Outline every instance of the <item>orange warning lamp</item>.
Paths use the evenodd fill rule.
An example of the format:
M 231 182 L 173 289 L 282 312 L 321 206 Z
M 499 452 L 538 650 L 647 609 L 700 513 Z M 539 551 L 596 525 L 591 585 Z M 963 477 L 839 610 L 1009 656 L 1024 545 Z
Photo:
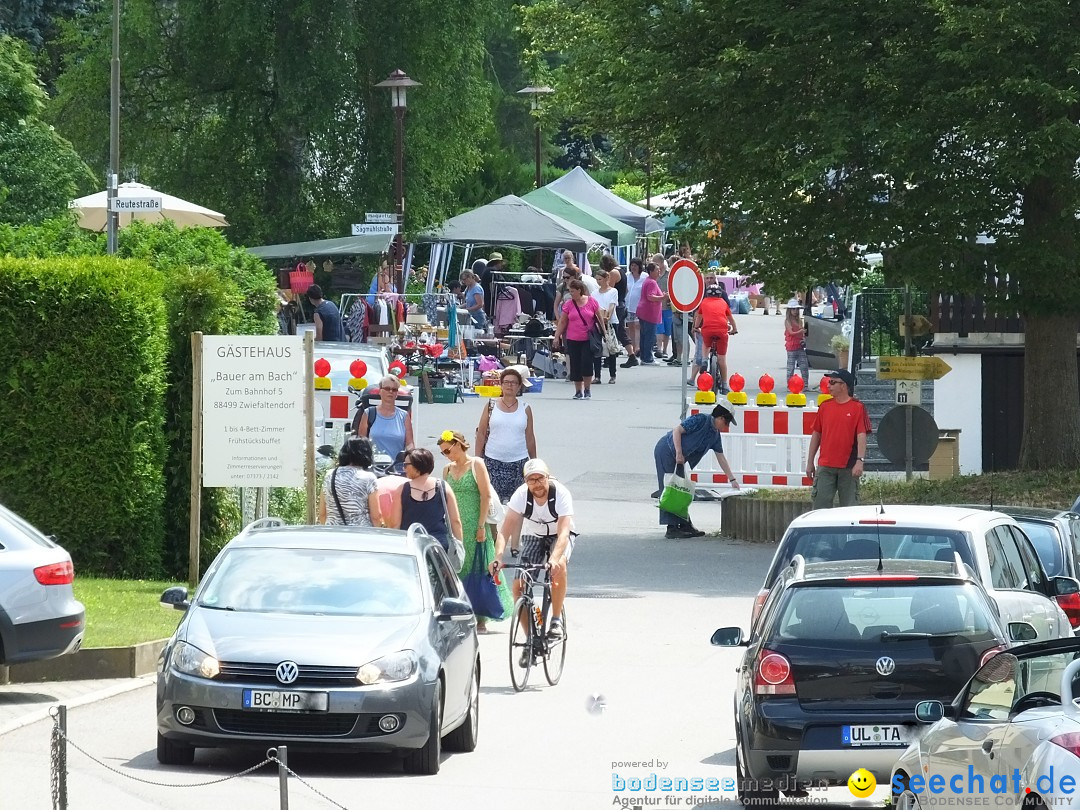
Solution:
M 352 362 L 350 366 L 350 373 L 353 378 L 363 378 L 367 371 L 367 365 L 363 360 L 357 359 Z
M 714 382 L 713 376 L 707 372 L 703 372 L 697 377 L 696 385 L 699 391 L 707 391 L 712 389 Z
M 331 364 L 324 357 L 319 359 L 314 362 L 314 372 L 319 377 L 325 377 L 331 372 Z
M 729 382 L 730 388 L 733 392 L 742 392 L 745 385 L 745 380 L 740 374 L 736 373 L 730 376 Z
M 766 373 L 759 378 L 759 388 L 762 393 L 768 394 L 772 393 L 775 385 L 774 377 Z
M 747 395 L 743 389 L 745 385 L 745 380 L 740 374 L 736 373 L 729 378 L 729 386 L 731 390 L 727 395 L 728 401 L 734 405 L 746 405 L 748 400 Z
M 788 392 L 795 394 L 801 394 L 805 388 L 805 383 L 801 375 L 793 374 L 787 383 Z

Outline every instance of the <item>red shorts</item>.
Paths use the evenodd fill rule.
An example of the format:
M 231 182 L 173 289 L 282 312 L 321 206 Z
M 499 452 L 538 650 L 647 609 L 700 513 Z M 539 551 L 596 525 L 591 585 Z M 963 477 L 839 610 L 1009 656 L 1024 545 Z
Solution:
M 716 351 L 718 355 L 725 356 L 727 351 L 729 335 L 727 326 L 721 331 L 715 331 L 705 328 L 701 329 L 703 341 L 703 353 L 708 356 L 713 340 L 716 344 Z

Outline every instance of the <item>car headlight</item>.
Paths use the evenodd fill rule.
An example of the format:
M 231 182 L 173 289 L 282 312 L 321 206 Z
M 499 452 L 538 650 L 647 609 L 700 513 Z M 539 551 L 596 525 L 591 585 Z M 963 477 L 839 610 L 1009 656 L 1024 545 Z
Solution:
M 359 682 L 365 685 L 402 681 L 411 677 L 417 669 L 418 663 L 414 652 L 410 650 L 403 650 L 377 659 L 362 666 L 358 669 L 356 677 Z
M 220 668 L 218 660 L 192 645 L 181 641 L 174 646 L 171 658 L 171 664 L 174 669 L 182 673 L 204 678 L 214 678 L 219 674 Z

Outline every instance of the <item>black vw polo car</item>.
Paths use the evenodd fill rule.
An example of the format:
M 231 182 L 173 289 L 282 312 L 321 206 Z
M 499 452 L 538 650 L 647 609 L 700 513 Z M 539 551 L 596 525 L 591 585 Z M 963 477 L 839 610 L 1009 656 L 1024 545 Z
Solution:
M 961 561 L 865 560 L 808 564 L 797 555 L 771 591 L 750 638 L 744 640 L 740 627 L 717 629 L 711 640 L 715 646 L 746 646 L 734 702 L 739 797 L 759 803 L 777 799 L 779 792 L 797 793 L 800 785 L 844 784 L 855 770 L 866 767 L 879 780 L 887 779 L 894 762 L 917 733 L 915 706 L 922 700 L 949 700 L 988 657 L 1008 646 L 1007 635 L 981 586 Z M 1008 629 L 1018 638 L 1034 630 L 1020 623 Z

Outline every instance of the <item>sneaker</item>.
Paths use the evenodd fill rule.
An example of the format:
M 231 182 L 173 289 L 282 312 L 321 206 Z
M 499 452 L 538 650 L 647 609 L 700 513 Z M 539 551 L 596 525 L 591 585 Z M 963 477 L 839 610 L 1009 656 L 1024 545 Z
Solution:
M 560 639 L 564 637 L 564 630 L 562 620 L 558 618 L 552 620 L 547 633 L 547 637 L 551 639 Z
M 681 359 L 677 358 L 673 358 L 667 362 L 669 366 L 680 366 L 682 363 Z
M 583 393 L 579 391 L 574 393 L 573 399 L 575 400 L 579 400 L 583 399 Z
M 654 352 L 654 358 L 661 360 L 666 360 L 670 358 L 666 353 L 660 352 Z
M 617 379 L 613 376 L 608 380 L 608 384 L 615 384 Z
M 523 669 L 528 668 L 532 662 L 531 657 L 532 651 L 527 648 L 522 651 L 518 661 L 518 666 Z
M 690 530 L 673 526 L 668 526 L 665 536 L 666 539 L 687 539 L 698 536 Z
M 661 490 L 657 490 L 652 493 L 650 497 L 654 499 L 658 499 L 661 496 L 662 492 Z
M 636 355 L 632 355 L 628 357 L 627 361 L 619 365 L 623 368 L 631 368 L 638 365 L 639 361 Z
M 655 361 L 642 361 L 641 360 L 640 365 L 645 366 L 653 366 L 660 365 Z
M 591 389 L 585 389 L 584 394 L 584 399 L 591 399 Z

